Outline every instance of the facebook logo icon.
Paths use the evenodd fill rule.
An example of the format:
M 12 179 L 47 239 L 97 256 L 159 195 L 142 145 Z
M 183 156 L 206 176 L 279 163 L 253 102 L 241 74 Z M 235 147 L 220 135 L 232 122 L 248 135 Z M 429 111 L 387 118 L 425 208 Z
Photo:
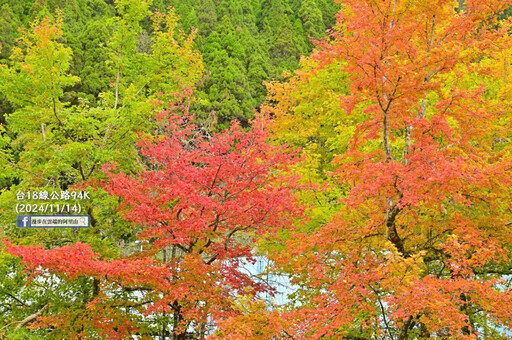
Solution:
M 30 227 L 31 223 L 31 216 L 29 215 L 18 215 L 17 218 L 17 227 L 20 228 L 25 228 Z

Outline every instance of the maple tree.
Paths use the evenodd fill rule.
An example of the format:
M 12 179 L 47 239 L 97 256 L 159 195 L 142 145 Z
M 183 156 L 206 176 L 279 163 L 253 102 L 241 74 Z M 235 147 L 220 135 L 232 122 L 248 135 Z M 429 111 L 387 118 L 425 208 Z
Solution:
M 510 273 L 511 170 L 510 119 L 510 80 L 507 73 L 510 62 L 510 21 L 498 21 L 498 15 L 510 5 L 510 1 L 467 1 L 460 9 L 455 1 L 372 1 L 348 0 L 343 2 L 337 25 L 328 39 L 320 41 L 310 61 L 287 83 L 271 85 L 272 101 L 268 109 L 276 115 L 276 138 L 305 146 L 310 161 L 304 163 L 302 172 L 315 174 L 316 181 L 336 181 L 341 199 L 335 215 L 323 213 L 327 222 L 276 243 L 282 251 L 272 256 L 282 271 L 288 274 L 294 286 L 293 302 L 280 316 L 289 326 L 287 331 L 299 338 L 340 338 L 355 339 L 378 338 L 400 339 L 436 337 L 443 338 L 474 339 L 478 337 L 507 338 L 505 330 L 511 327 L 512 315 L 508 307 L 512 293 L 507 277 Z M 349 91 L 324 81 L 327 90 L 315 90 L 315 80 L 337 77 L 327 73 L 334 68 L 349 82 Z M 305 199 L 325 210 L 327 204 L 311 193 Z M 343 112 L 328 106 L 337 95 Z M 322 165 L 318 160 L 334 158 L 332 165 Z M 323 179 L 321 174 L 331 171 L 331 178 Z
M 259 292 L 271 289 L 263 282 L 255 281 L 243 268 L 244 263 L 252 261 L 252 241 L 255 236 L 266 234 L 291 225 L 291 218 L 299 212 L 296 206 L 284 171 L 293 158 L 267 142 L 266 120 L 263 116 L 253 121 L 252 130 L 246 133 L 235 121 L 228 130 L 208 136 L 191 122 L 189 115 L 176 115 L 175 110 L 186 110 L 185 104 L 178 104 L 174 109 L 167 108 L 157 115 L 163 134 L 148 135 L 139 142 L 140 151 L 145 159 L 146 169 L 135 176 L 116 172 L 115 164 L 103 167 L 109 177 L 105 189 L 122 199 L 121 215 L 136 226 L 141 249 L 126 257 L 110 260 L 103 258 L 88 245 L 81 243 L 48 250 L 41 246 L 16 246 L 7 241 L 7 252 L 22 258 L 23 263 L 33 276 L 44 277 L 53 273 L 65 280 L 77 280 L 84 277 L 96 280 L 96 294 L 78 319 L 68 319 L 66 310 L 54 310 L 48 316 L 40 317 L 36 325 L 44 328 L 53 327 L 55 337 L 76 334 L 85 337 L 97 335 L 121 339 L 131 334 L 171 336 L 183 340 L 189 331 L 200 337 L 208 334 L 208 318 L 218 319 L 238 314 L 233 307 L 235 295 L 254 297 Z

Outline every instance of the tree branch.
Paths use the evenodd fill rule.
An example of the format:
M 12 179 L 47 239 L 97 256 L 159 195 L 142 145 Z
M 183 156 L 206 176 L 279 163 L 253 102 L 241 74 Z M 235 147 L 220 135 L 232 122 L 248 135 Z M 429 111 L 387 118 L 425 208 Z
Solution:
M 35 313 L 30 315 L 21 321 L 18 322 L 18 324 L 15 329 L 17 330 L 19 329 L 28 323 L 35 320 L 36 319 L 44 313 L 49 307 L 49 303 L 47 303 L 47 304 L 40 309 L 40 310 Z

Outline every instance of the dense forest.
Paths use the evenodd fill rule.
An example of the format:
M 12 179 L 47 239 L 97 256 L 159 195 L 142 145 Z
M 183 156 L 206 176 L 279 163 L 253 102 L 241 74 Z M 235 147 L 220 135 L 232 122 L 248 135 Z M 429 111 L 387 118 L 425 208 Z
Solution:
M 313 46 L 312 39 L 323 36 L 327 28 L 332 26 L 339 6 L 330 0 L 227 1 L 184 1 L 158 0 L 147 4 L 147 13 L 138 18 L 138 23 L 132 22 L 135 35 L 132 39 L 136 46 L 133 52 L 143 55 L 151 51 L 151 39 L 154 29 L 151 24 L 150 13 L 155 11 L 166 12 L 170 5 L 181 18 L 179 26 L 188 35 L 193 29 L 197 36 L 194 41 L 194 47 L 201 52 L 205 69 L 205 73 L 197 92 L 196 113 L 207 114 L 214 112 L 221 125 L 237 118 L 245 124 L 264 101 L 266 92 L 263 82 L 277 78 L 281 78 L 283 71 L 297 69 L 300 56 L 309 54 Z M 81 80 L 64 87 L 63 100 L 71 104 L 78 104 L 79 99 L 85 99 L 92 105 L 97 105 L 100 93 L 106 92 L 110 83 L 116 78 L 116 62 L 111 55 L 117 53 L 112 45 L 111 37 L 116 30 L 116 19 L 120 14 L 112 2 L 100 0 L 94 1 L 81 0 L 73 1 L 13 1 L 3 1 L 1 7 L 0 39 L 2 46 L 0 57 L 4 60 L 8 59 L 15 41 L 20 35 L 18 27 L 29 27 L 31 22 L 60 10 L 63 21 L 61 42 L 72 50 L 69 72 Z M 129 73 L 128 68 L 136 69 L 136 55 L 126 56 L 124 73 Z M 10 112 L 14 109 L 9 102 L 3 98 L 2 112 Z M 142 74 L 131 74 L 132 78 Z
M 0 0 L 0 339 L 390 339 L 510 339 L 512 332 L 512 77 L 512 0 L 245 0 Z

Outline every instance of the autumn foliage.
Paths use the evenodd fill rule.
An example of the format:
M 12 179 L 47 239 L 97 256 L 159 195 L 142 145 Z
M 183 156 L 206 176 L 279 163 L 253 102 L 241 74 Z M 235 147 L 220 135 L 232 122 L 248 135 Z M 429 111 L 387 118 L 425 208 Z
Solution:
M 41 319 L 40 325 L 57 327 L 62 334 L 80 334 L 91 337 L 96 331 L 109 338 L 124 338 L 130 334 L 146 334 L 137 324 L 137 318 L 159 317 L 167 335 L 169 326 L 179 339 L 190 329 L 205 334 L 208 330 L 208 317 L 224 318 L 237 313 L 233 308 L 233 294 L 253 296 L 272 289 L 262 282 L 254 281 L 243 267 L 245 263 L 253 261 L 253 240 L 255 236 L 266 236 L 282 228 L 288 228 L 300 211 L 295 204 L 288 185 L 292 183 L 283 173 L 291 161 L 290 155 L 267 143 L 266 120 L 263 116 L 254 121 L 251 132 L 244 131 L 235 121 L 229 130 L 208 136 L 190 121 L 190 116 L 164 112 L 158 115 L 164 133 L 140 140 L 139 147 L 145 161 L 145 170 L 134 176 L 117 172 L 114 165 L 106 165 L 104 169 L 109 178 L 105 189 L 122 200 L 121 208 L 123 217 L 137 226 L 140 249 L 129 256 L 114 260 L 103 259 L 87 245 L 82 243 L 49 250 L 36 246 L 8 246 L 7 251 L 22 258 L 27 270 L 34 275 L 56 274 L 69 281 L 84 276 L 94 278 L 97 288 L 94 296 L 81 313 L 91 319 L 84 324 L 65 324 L 70 318 L 63 312 Z M 139 317 L 134 311 L 142 313 Z
M 299 234 L 287 243 L 289 251 L 276 257 L 282 267 L 291 276 L 302 306 L 284 315 L 295 325 L 295 335 L 300 338 L 378 338 L 401 339 L 439 337 L 473 339 L 483 335 L 499 338 L 502 327 L 510 327 L 512 318 L 509 306 L 512 292 L 502 274 L 509 273 L 510 249 L 511 156 L 507 124 L 511 106 L 502 99 L 510 82 L 502 56 L 510 44 L 509 22 L 496 23 L 497 15 L 511 3 L 506 1 L 470 1 L 460 9 L 454 1 L 347 1 L 338 15 L 338 25 L 311 58 L 318 62 L 309 77 L 315 77 L 325 67 L 336 63 L 349 80 L 349 93 L 339 93 L 341 107 L 352 120 L 340 119 L 337 131 L 345 131 L 351 122 L 354 127 L 345 152 L 333 156 L 335 168 L 332 175 L 344 194 L 337 213 L 322 227 L 307 236 Z M 277 116 L 277 125 L 286 131 L 293 127 L 294 116 L 289 112 L 296 108 L 279 105 L 271 109 Z M 276 88 L 286 102 L 293 88 L 285 93 Z
M 512 6 L 512 0 L 460 1 L 344 0 L 334 28 L 316 42 L 316 49 L 287 80 L 268 83 L 268 101 L 247 128 L 234 121 L 224 131 L 215 126 L 215 111 L 207 113 L 208 119 L 197 119 L 188 113 L 200 104 L 193 97 L 203 63 L 193 48 L 193 38 L 177 29 L 177 17 L 155 15 L 155 50 L 150 63 L 137 64 L 135 39 L 125 42 L 121 29 L 116 37 L 119 51 L 131 47 L 130 53 L 118 53 L 117 80 L 109 97 L 114 123 L 106 128 L 105 136 L 116 126 L 118 116 L 131 122 L 127 131 L 139 134 L 134 163 L 103 162 L 102 173 L 86 183 L 99 183 L 128 226 L 116 254 L 102 252 L 103 248 L 83 241 L 53 248 L 11 238 L 3 242 L 7 254 L 21 259 L 27 284 L 48 280 L 83 293 L 70 305 L 45 304 L 28 327 L 49 331 L 52 337 L 124 339 L 138 334 L 141 338 L 284 339 L 507 339 L 512 329 L 512 268 L 512 133 L 512 83 L 509 73 L 512 61 L 512 20 L 504 19 L 504 11 Z M 286 300 L 280 305 L 271 299 L 276 291 L 260 274 L 248 269 L 259 254 L 269 259 L 268 276 L 284 278 Z M 64 106 L 51 107 L 45 96 L 38 107 L 59 114 Z M 142 65 L 150 66 L 145 76 L 129 77 Z M 184 57 L 175 63 L 165 58 L 170 55 Z M 95 237 L 108 237 L 94 225 Z M 5 74 L 15 77 L 17 73 L 4 68 Z M 50 97 L 58 100 L 61 88 Z M 130 246 L 121 243 L 133 236 Z M 130 24 L 140 30 L 138 19 Z

